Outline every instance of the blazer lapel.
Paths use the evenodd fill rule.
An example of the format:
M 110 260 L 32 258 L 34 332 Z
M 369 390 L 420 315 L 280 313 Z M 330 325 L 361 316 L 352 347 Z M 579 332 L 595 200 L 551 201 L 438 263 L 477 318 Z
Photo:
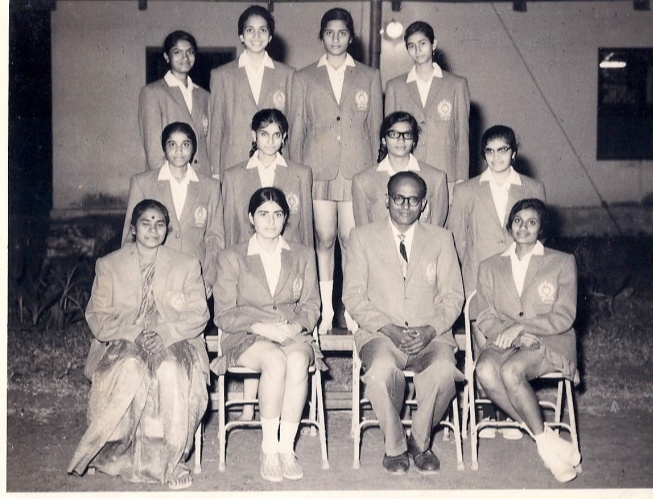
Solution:
M 273 186 L 278 188 L 286 194 L 288 194 L 284 188 L 286 182 L 288 177 L 288 167 L 281 166 L 277 165 L 275 171 Z
M 417 83 L 413 81 L 414 82 L 406 83 L 406 85 L 408 94 L 413 101 L 419 109 L 423 109 L 426 107 L 422 105 L 421 99 L 417 85 Z
M 185 224 L 191 215 L 191 213 L 196 205 L 196 201 L 199 193 L 199 182 L 190 181 L 188 184 L 186 199 L 182 210 L 181 217 L 179 221 L 181 225 Z
M 479 182 L 479 197 L 485 208 L 490 215 L 491 219 L 502 228 L 504 227 L 499 219 L 496 208 L 494 204 L 490 187 L 488 182 Z
M 330 81 L 327 69 L 324 65 L 321 67 L 316 67 L 316 76 L 315 80 L 322 86 L 327 95 L 329 95 L 332 101 L 336 107 L 340 106 L 336 100 Z M 341 103 L 342 101 L 342 94 L 341 95 Z M 344 91 L 344 84 L 343 89 Z
M 508 194 L 508 202 L 507 206 L 512 207 L 518 201 L 522 198 L 523 194 L 523 185 L 519 185 L 511 184 Z M 508 221 L 508 219 L 511 210 L 506 209 L 505 218 L 503 222 L 503 226 L 505 227 Z
M 281 250 L 281 265 L 280 274 L 273 297 L 276 297 L 284 287 L 290 276 L 292 260 L 289 250 Z
M 153 295 L 160 315 L 165 312 L 165 308 L 159 299 L 166 288 L 166 277 L 168 276 L 171 263 L 170 258 L 170 254 L 162 245 L 157 252 L 155 264 L 155 269 L 152 284 Z
M 406 276 L 406 282 L 409 281 L 414 273 L 423 252 L 425 245 L 425 234 L 419 222 L 416 222 L 411 249 Z
M 356 83 L 357 75 L 355 67 L 348 66 L 345 70 L 345 74 L 343 84 L 340 101 L 340 107 L 342 107 L 344 103 L 349 97 L 350 94 L 352 93 Z
M 183 95 L 181 91 L 178 87 L 170 87 L 166 82 L 165 87 L 170 96 L 174 99 L 181 108 L 184 109 L 189 118 L 191 118 L 191 114 L 188 110 L 188 107 L 184 99 Z M 194 102 L 195 97 L 193 97 L 193 104 L 194 104 L 193 108 L 195 108 L 195 100 Z M 193 91 L 193 96 L 195 93 Z
M 271 84 L 275 78 L 275 72 L 273 68 L 265 67 L 264 69 L 261 87 L 259 97 L 259 105 L 265 101 L 268 94 L 272 85 Z
M 543 256 L 539 255 L 532 255 L 529 264 L 525 278 L 524 285 L 522 292 L 522 296 L 523 296 L 542 266 L 544 260 Z
M 253 255 L 247 255 L 246 258 L 247 262 L 252 274 L 256 276 L 265 291 L 272 298 L 272 293 L 270 292 L 264 268 L 260 257 L 257 253 Z M 245 254 L 247 251 L 247 246 L 245 246 Z
M 500 278 L 504 280 L 504 288 L 513 296 L 513 300 L 517 301 L 521 303 L 521 298 L 519 294 L 515 285 L 514 278 L 512 271 L 511 261 L 510 257 L 500 257 L 499 259 L 501 271 L 500 272 Z
M 383 270 L 394 274 L 394 278 L 397 282 L 404 281 L 404 279 L 401 268 L 401 262 L 394 239 L 394 234 L 391 228 L 387 225 L 385 230 L 378 233 L 378 246 L 380 253 L 381 251 L 379 265 L 383 265 L 383 262 L 390 262 L 389 269 L 385 269 Z M 388 221 L 387 224 L 392 223 Z
M 158 187 L 162 197 L 164 200 L 164 205 L 172 208 L 169 211 L 170 217 L 179 222 L 176 214 L 176 210 L 174 207 L 174 202 L 171 191 L 170 181 L 166 180 L 161 181 L 157 180 Z
M 443 86 L 443 79 L 441 78 L 433 77 L 427 98 L 425 108 L 430 108 L 436 105 L 437 98 Z

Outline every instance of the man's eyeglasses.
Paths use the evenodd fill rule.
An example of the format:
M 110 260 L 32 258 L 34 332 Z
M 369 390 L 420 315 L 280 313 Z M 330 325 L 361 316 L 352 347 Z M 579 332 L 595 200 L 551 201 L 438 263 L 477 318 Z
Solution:
M 497 153 L 502 156 L 508 153 L 511 149 L 512 148 L 508 146 L 504 146 L 502 147 L 496 149 L 496 150 L 489 148 L 485 148 L 483 151 L 485 156 L 492 155 L 495 153 Z
M 394 130 L 391 129 L 386 132 L 386 136 L 391 139 L 397 139 L 401 137 L 405 140 L 413 140 L 414 138 L 414 133 L 411 131 L 401 132 Z
M 395 194 L 390 196 L 396 206 L 403 206 L 407 200 L 410 207 L 416 207 L 419 205 L 423 198 L 418 196 L 410 196 L 406 197 L 399 194 Z

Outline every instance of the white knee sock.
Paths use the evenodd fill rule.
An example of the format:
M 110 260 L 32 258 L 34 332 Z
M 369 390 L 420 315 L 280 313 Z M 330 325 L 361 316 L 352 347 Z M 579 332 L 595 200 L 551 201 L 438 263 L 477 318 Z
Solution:
M 294 452 L 294 443 L 298 428 L 299 424 L 298 422 L 294 422 L 280 421 L 280 428 L 279 452 L 287 454 Z
M 334 316 L 334 312 L 332 302 L 333 286 L 334 282 L 332 281 L 320 281 L 319 283 L 320 295 L 322 306 L 321 322 L 319 328 L 320 333 L 327 333 L 331 328 Z
M 277 453 L 279 445 L 278 435 L 279 429 L 279 417 L 273 418 L 266 418 L 260 417 L 262 432 L 262 441 L 261 448 L 264 453 L 268 454 Z

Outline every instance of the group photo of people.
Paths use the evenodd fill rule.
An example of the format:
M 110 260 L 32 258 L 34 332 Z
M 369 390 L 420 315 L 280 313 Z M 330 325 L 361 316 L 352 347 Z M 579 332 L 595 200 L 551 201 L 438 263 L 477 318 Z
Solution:
M 84 370 L 91 383 L 86 427 L 67 471 L 88 478 L 89 470 L 120 477 L 127 482 L 161 483 L 176 491 L 193 485 L 191 458 L 197 433 L 208 406 L 211 378 L 239 365 L 261 374 L 243 382 L 243 399 L 258 399 L 258 405 L 245 405 L 239 419 L 261 421 L 260 479 L 272 482 L 303 479 L 304 469 L 294 450 L 309 391 L 309 371 L 327 369 L 317 338 L 334 333 L 338 302 L 343 304 L 345 324 L 362 364 L 361 379 L 384 438 L 384 453 L 377 462 L 387 474 L 401 475 L 413 468 L 425 476 L 438 473 L 441 461 L 431 445 L 435 426 L 447 415 L 465 380 L 453 331 L 469 301 L 478 390 L 489 400 L 477 417 L 515 424 L 498 429 L 507 439 L 533 438 L 541 463 L 558 483 L 572 481 L 582 469 L 578 445 L 546 425 L 531 381 L 551 372 L 578 384 L 575 330 L 577 277 L 574 256 L 545 246 L 550 222 L 544 183 L 519 172 L 519 131 L 499 122 L 485 129 L 479 143 L 470 143 L 470 94 L 466 78 L 448 72 L 435 62 L 436 32 L 431 24 L 417 19 L 406 27 L 402 43 L 413 64 L 409 71 L 389 79 L 383 89 L 380 72 L 353 58 L 349 51 L 357 33 L 351 13 L 340 6 L 325 11 L 316 29 L 325 53 L 316 61 L 299 70 L 273 59 L 266 49 L 275 36 L 275 18 L 267 8 L 252 4 L 234 21 L 242 49 L 235 60 L 210 71 L 210 89 L 202 89 L 189 77 L 199 51 L 195 36 L 180 29 L 167 34 L 161 49 L 169 69 L 161 79 L 142 87 L 138 101 L 138 126 L 146 161 L 143 172 L 131 176 L 120 249 L 99 259 L 85 318 L 94 336 Z M 417 406 L 408 433 L 401 420 L 409 370 Z M 220 355 L 209 357 L 204 337 L 210 327 L 220 330 Z M 470 179 L 470 156 L 478 153 L 484 160 L 481 173 Z M 481 430 L 478 438 L 495 438 L 495 428 Z M 341 275 L 342 293 L 333 285 Z

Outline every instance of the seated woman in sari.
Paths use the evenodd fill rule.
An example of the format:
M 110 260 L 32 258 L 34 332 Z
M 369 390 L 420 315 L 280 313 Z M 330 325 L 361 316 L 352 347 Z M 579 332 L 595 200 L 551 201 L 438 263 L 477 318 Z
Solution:
M 506 229 L 515 241 L 504 251 L 481 262 L 478 275 L 478 329 L 487 339 L 478 359 L 476 368 L 477 378 L 489 398 L 514 420 L 524 424 L 536 442 L 538 452 L 544 464 L 559 482 L 568 482 L 576 477 L 581 457 L 576 447 L 545 426 L 536 395 L 529 381 L 551 372 L 559 372 L 571 380 L 578 381 L 577 364 L 576 335 L 572 326 L 576 316 L 577 278 L 574 256 L 545 247 L 539 242 L 547 220 L 546 206 L 540 199 L 529 198 L 518 201 L 511 209 Z
M 286 241 L 281 235 L 290 212 L 285 194 L 277 188 L 268 187 L 257 190 L 251 197 L 248 210 L 250 223 L 254 226 L 254 233 L 248 241 L 228 248 L 218 254 L 218 280 L 214 294 L 215 312 L 215 323 L 223 331 L 221 340 L 222 356 L 211 363 L 211 369 L 220 374 L 233 365 L 243 366 L 260 372 L 259 405 L 262 437 L 260 473 L 263 479 L 279 483 L 283 478 L 295 480 L 303 478 L 303 471 L 294 453 L 294 443 L 308 391 L 308 369 L 315 361 L 318 368 L 325 366 L 320 360 L 321 355 L 311 336 L 319 316 L 320 307 L 315 256 L 312 248 Z
M 87 417 L 88 427 L 68 468 L 68 472 L 82 475 L 88 467 L 132 482 L 152 482 L 167 483 L 171 489 L 186 488 L 192 484 L 190 470 L 185 464 L 192 447 L 194 434 L 207 406 L 208 359 L 202 334 L 209 317 L 199 261 L 162 245 L 168 233 L 169 217 L 166 207 L 155 200 L 147 199 L 136 204 L 131 217 L 131 230 L 135 243 L 97 260 L 95 279 L 85 317 L 94 336 L 85 372 L 92 380 Z

